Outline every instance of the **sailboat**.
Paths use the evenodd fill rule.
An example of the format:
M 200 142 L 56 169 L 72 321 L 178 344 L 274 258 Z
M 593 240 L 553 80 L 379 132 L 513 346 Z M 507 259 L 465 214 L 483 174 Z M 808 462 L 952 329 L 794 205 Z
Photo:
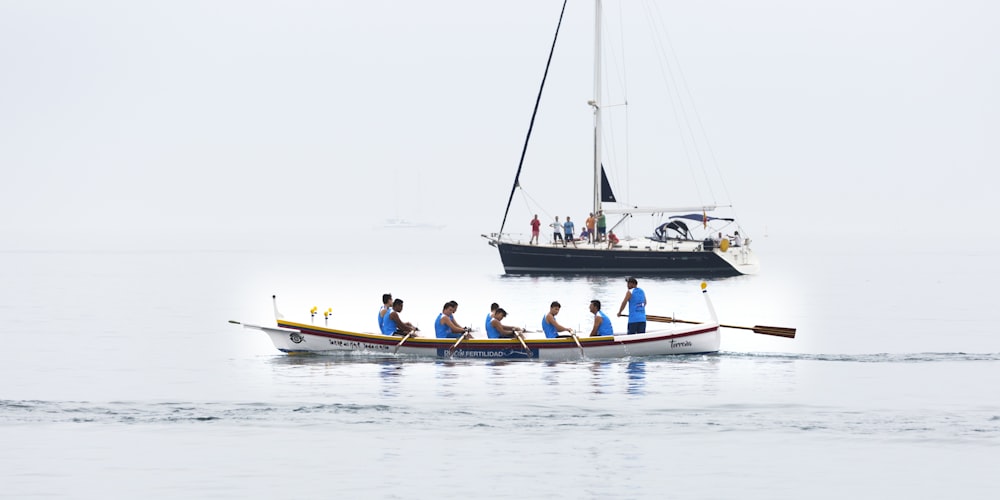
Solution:
M 499 232 L 481 235 L 498 251 L 506 273 L 572 274 L 581 273 L 613 273 L 645 275 L 724 276 L 756 274 L 760 267 L 745 231 L 742 236 L 734 218 L 709 216 L 721 206 L 711 204 L 671 207 L 647 207 L 618 203 L 603 166 L 602 147 L 602 82 L 601 31 L 602 1 L 595 0 L 594 98 L 587 103 L 593 110 L 593 184 L 592 213 L 594 217 L 604 214 L 608 236 L 625 221 L 640 214 L 651 214 L 661 221 L 648 235 L 632 238 L 600 238 L 590 241 L 577 241 L 577 245 L 564 245 L 562 241 L 544 244 L 525 236 L 504 231 L 515 192 L 521 187 L 520 180 L 526 151 L 549 69 L 547 65 L 516 175 Z M 559 32 L 558 26 L 549 56 L 550 65 Z M 735 229 L 734 234 L 723 236 L 720 227 Z M 566 6 L 564 2 L 559 22 L 560 27 Z M 617 222 L 606 216 L 621 216 Z

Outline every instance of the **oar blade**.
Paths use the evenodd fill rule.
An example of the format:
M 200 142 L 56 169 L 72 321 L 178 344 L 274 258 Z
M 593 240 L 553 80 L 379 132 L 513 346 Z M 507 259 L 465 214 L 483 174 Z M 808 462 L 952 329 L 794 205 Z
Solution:
M 751 330 L 755 333 L 775 336 L 787 338 L 795 338 L 796 332 L 795 328 L 769 326 L 756 326 L 752 327 L 724 324 L 720 324 L 721 327 L 735 329 Z M 700 322 L 686 320 L 663 316 L 652 315 L 646 314 L 647 321 L 673 323 L 700 324 Z
M 753 328 L 754 333 L 776 336 L 787 338 L 795 338 L 796 332 L 795 328 L 764 326 L 760 326 L 758 325 Z

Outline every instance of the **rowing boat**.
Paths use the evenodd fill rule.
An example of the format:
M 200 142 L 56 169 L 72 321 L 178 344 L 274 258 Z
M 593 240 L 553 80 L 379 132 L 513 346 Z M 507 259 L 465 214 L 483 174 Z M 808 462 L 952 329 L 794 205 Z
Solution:
M 702 282 L 702 290 L 711 320 L 703 323 L 687 324 L 672 322 L 658 329 L 639 334 L 616 333 L 608 336 L 582 337 L 488 339 L 470 338 L 457 343 L 454 338 L 442 338 L 411 336 L 392 336 L 375 333 L 356 332 L 285 320 L 278 311 L 275 297 L 274 307 L 277 325 L 272 327 L 230 321 L 235 324 L 266 333 L 279 351 L 290 354 L 307 353 L 329 354 L 352 353 L 367 355 L 406 356 L 437 358 L 498 359 L 533 359 L 559 361 L 581 359 L 601 359 L 682 354 L 718 353 L 720 345 L 719 323 L 705 286 Z

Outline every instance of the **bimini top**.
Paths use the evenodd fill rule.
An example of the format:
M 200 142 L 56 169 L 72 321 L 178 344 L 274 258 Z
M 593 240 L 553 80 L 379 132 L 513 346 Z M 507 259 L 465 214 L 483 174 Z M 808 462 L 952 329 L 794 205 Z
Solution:
M 653 239 L 659 241 L 665 241 L 667 237 L 667 230 L 674 230 L 681 237 L 685 239 L 692 239 L 688 226 L 682 221 L 677 219 L 686 219 L 706 223 L 710 221 L 718 220 L 730 222 L 735 220 L 731 218 L 710 217 L 704 214 L 696 214 L 691 214 L 670 216 L 671 221 L 662 224 L 655 229 Z
M 671 216 L 668 218 L 675 219 L 685 219 L 703 222 L 718 220 L 732 222 L 736 219 L 730 218 L 725 218 L 708 216 L 704 214 L 700 214 L 694 213 L 695 214 L 677 215 Z

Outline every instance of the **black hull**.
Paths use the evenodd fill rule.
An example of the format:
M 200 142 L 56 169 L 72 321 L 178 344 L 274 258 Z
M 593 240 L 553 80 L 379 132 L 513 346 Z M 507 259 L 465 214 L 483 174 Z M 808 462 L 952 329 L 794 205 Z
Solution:
M 723 258 L 711 251 L 661 251 L 617 250 L 525 245 L 496 242 L 506 274 L 513 274 L 568 274 L 589 273 L 693 276 L 737 276 L 742 274 Z

